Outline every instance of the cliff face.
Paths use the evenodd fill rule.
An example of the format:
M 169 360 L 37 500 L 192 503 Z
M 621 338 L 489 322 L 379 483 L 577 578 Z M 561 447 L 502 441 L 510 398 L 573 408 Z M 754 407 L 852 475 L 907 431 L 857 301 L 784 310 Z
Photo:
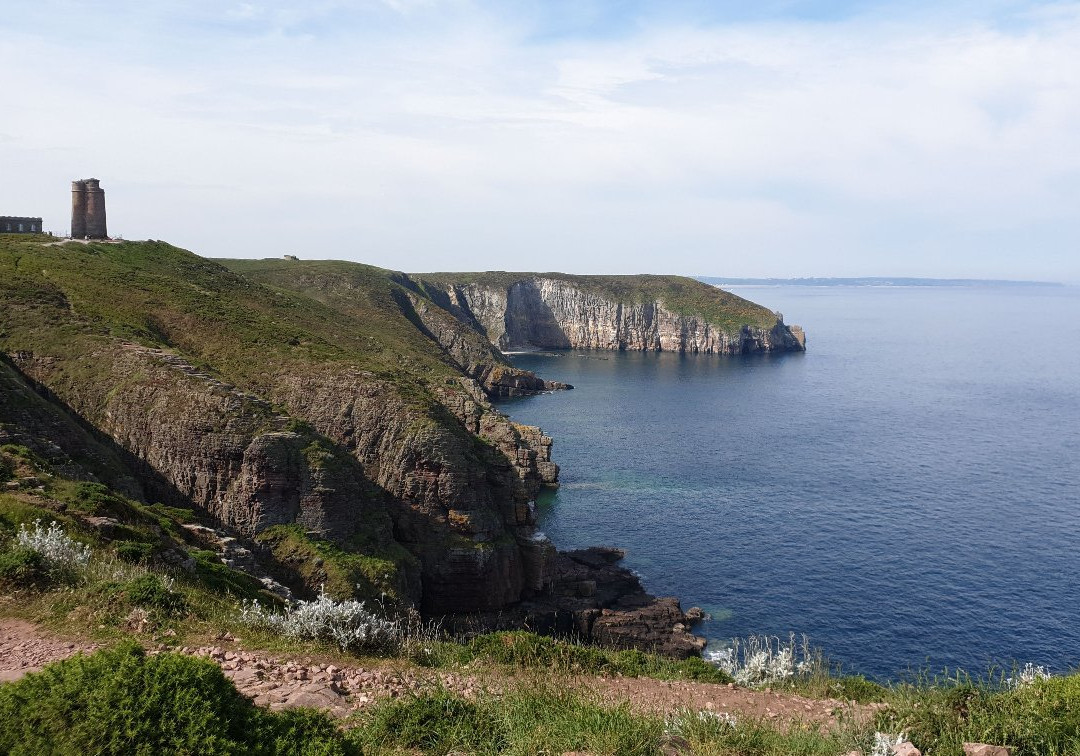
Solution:
M 363 525 L 379 521 L 380 536 L 388 542 L 392 537 L 388 522 L 371 490 L 364 491 L 362 469 L 353 459 L 330 446 L 319 448 L 319 439 L 311 433 L 290 431 L 290 418 L 274 412 L 267 402 L 207 376 L 179 357 L 137 345 L 100 343 L 91 353 L 64 359 L 23 350 L 10 355 L 20 372 L 43 387 L 131 455 L 145 469 L 151 496 L 194 506 L 247 536 L 276 524 L 300 523 L 313 534 L 347 539 Z M 74 379 L 91 361 L 101 379 L 83 382 Z
M 558 469 L 551 460 L 551 440 L 537 429 L 513 424 L 487 402 L 504 364 L 484 340 L 423 297 L 430 324 L 452 322 L 459 330 L 460 349 L 434 339 L 419 317 L 400 308 L 401 288 L 386 271 L 377 271 L 332 305 L 263 286 L 186 252 L 157 243 L 50 247 L 27 242 L 0 250 L 0 346 L 15 370 L 129 456 L 138 475 L 139 498 L 191 505 L 244 535 L 295 522 L 312 537 L 333 541 L 344 549 L 395 563 L 386 578 L 400 596 L 432 613 L 497 610 L 542 587 L 553 548 L 536 534 L 533 501 L 541 486 L 556 484 Z M 527 373 L 513 379 L 539 381 Z
M 685 312 L 669 303 L 662 290 L 654 297 L 626 296 L 584 284 L 571 277 L 553 278 L 534 274 L 519 279 L 455 283 L 451 273 L 436 277 L 445 286 L 449 298 L 457 303 L 463 320 L 474 323 L 496 347 L 504 351 L 539 348 L 693 352 L 724 354 L 795 351 L 805 350 L 805 337 L 801 328 L 784 324 L 781 316 L 760 308 L 750 311 L 742 322 L 725 317 L 722 322 L 697 312 Z M 700 284 L 704 297 L 712 287 Z M 724 293 L 714 290 L 717 297 Z
M 511 366 L 495 347 L 565 347 L 733 352 L 802 348 L 796 334 L 765 309 L 684 279 L 535 275 L 463 280 L 415 277 L 351 263 L 283 261 L 209 261 L 160 242 L 64 245 L 0 238 L 0 351 L 7 355 L 4 373 L 72 416 L 125 459 L 115 477 L 133 496 L 194 507 L 241 534 L 254 535 L 278 525 L 299 525 L 300 536 L 332 541 L 335 548 L 390 566 L 385 577 L 398 595 L 432 614 L 498 611 L 551 587 L 555 548 L 536 529 L 534 501 L 541 488 L 558 483 L 551 441 L 540 429 L 515 424 L 491 406 L 490 398 L 566 388 Z

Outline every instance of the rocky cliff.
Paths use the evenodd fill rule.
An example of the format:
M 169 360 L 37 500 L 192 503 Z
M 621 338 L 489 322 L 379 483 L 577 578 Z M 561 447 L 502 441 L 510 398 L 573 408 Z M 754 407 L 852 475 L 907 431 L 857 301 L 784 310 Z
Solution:
M 4 375 L 76 423 L 123 468 L 111 475 L 135 498 L 192 507 L 234 533 L 260 539 L 280 564 L 307 580 L 307 591 L 331 575 L 323 559 L 339 559 L 335 590 L 390 595 L 431 615 L 497 612 L 552 590 L 561 559 L 536 527 L 534 500 L 542 487 L 558 484 L 551 439 L 539 429 L 513 423 L 489 402 L 493 398 L 567 388 L 511 366 L 499 350 L 517 346 L 666 349 L 732 352 L 802 348 L 795 333 L 762 308 L 713 289 L 687 289 L 686 279 L 587 278 L 546 275 L 452 282 L 341 262 L 207 260 L 160 242 L 65 244 L 0 236 L 0 342 Z
M 558 481 L 549 439 L 538 429 L 515 425 L 491 406 L 486 389 L 456 364 L 397 304 L 402 289 L 385 270 L 372 273 L 348 308 L 336 309 L 316 300 L 271 289 L 186 252 L 158 243 L 47 246 L 39 241 L 4 241 L 0 248 L 0 345 L 20 375 L 129 455 L 146 481 L 144 497 L 193 506 L 244 536 L 282 525 L 299 525 L 308 535 L 388 565 L 386 592 L 433 613 L 499 609 L 542 587 L 551 545 L 537 536 L 532 502 L 540 488 Z M 489 377 L 499 371 L 479 366 L 475 372 Z
M 430 274 L 416 277 L 444 290 L 458 318 L 483 333 L 490 342 L 504 352 L 521 349 L 586 349 L 694 352 L 724 354 L 805 350 L 805 337 L 801 328 L 784 324 L 782 316 L 724 291 L 690 279 L 660 276 L 593 277 L 552 274 Z

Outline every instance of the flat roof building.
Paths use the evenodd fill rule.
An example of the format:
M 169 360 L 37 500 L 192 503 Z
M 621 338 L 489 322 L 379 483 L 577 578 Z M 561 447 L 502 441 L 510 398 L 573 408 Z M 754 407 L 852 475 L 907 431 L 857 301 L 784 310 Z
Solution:
M 42 233 L 42 218 L 36 217 L 0 216 L 0 233 Z

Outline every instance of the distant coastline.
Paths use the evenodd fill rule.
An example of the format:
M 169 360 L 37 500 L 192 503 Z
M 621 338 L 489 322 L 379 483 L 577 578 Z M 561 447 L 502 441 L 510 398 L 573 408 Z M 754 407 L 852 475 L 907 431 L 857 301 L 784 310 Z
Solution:
M 1019 287 L 1062 287 L 1066 285 L 1059 282 L 982 279 L 953 279 L 906 277 L 861 277 L 857 278 L 821 277 L 797 278 L 741 278 L 698 276 L 697 280 L 713 285 L 722 286 L 805 286 L 828 287 L 955 287 L 978 288 Z

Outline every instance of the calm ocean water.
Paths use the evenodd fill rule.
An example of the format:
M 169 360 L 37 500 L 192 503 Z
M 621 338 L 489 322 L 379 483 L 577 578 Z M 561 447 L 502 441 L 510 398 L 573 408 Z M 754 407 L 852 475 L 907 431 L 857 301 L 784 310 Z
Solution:
M 1032 662 L 1060 670 L 1080 665 L 1080 293 L 1077 288 L 733 288 L 807 328 L 809 351 L 803 355 L 734 357 L 594 352 L 515 356 L 515 364 L 576 386 L 576 390 L 506 402 L 501 407 L 519 422 L 540 425 L 555 438 L 554 457 L 562 467 L 560 491 L 541 499 L 542 527 L 562 549 L 595 544 L 619 545 L 652 593 L 681 596 L 684 607 L 700 605 L 714 616 L 701 630 L 716 643 L 739 635 L 803 633 L 848 670 L 891 679 L 911 669 L 957 667 L 983 673 L 991 663 Z

